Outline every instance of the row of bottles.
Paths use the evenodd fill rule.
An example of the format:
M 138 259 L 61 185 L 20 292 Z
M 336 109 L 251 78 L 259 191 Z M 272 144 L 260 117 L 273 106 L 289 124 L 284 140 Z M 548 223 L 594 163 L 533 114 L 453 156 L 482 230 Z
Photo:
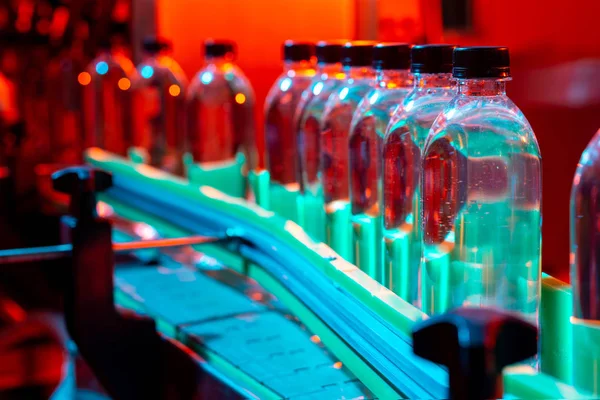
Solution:
M 489 306 L 518 312 L 537 325 L 541 272 L 541 161 L 537 141 L 524 115 L 506 95 L 506 82 L 510 80 L 509 49 L 502 47 L 458 47 L 451 45 L 411 45 L 400 43 L 376 43 L 360 41 L 344 43 L 285 43 L 286 70 L 273 87 L 267 100 L 266 128 L 267 166 L 271 175 L 271 190 L 300 192 L 303 198 L 319 204 L 303 216 L 288 204 L 281 214 L 302 224 L 315 239 L 323 239 L 344 258 L 355 263 L 372 277 L 428 314 L 437 314 L 459 306 Z M 374 227 L 375 239 L 365 248 L 353 238 L 352 230 L 359 231 L 365 219 Z M 332 230 L 328 225 L 336 217 L 329 217 L 349 207 L 347 230 Z M 316 53 L 316 67 L 311 61 Z
M 204 45 L 205 65 L 189 82 L 181 67 L 171 56 L 171 44 L 162 38 L 148 38 L 143 43 L 144 56 L 142 62 L 136 67 L 116 41 L 106 42 L 98 55 L 78 77 L 79 84 L 83 86 L 83 134 L 78 136 L 83 142 L 83 148 L 98 147 L 122 156 L 128 156 L 177 175 L 185 175 L 187 163 L 215 163 L 233 160 L 239 153 L 243 153 L 250 166 L 256 166 L 254 111 L 254 92 L 248 80 L 235 63 L 236 53 L 235 43 L 228 41 L 206 41 Z M 71 148 L 82 148 L 72 144 Z

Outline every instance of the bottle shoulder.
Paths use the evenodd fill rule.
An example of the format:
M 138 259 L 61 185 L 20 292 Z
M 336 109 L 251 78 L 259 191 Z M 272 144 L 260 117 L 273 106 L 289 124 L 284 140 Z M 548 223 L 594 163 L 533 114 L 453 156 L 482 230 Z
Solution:
M 573 184 L 573 194 L 584 191 L 589 192 L 591 187 L 600 187 L 600 129 L 594 136 L 583 152 L 577 166 Z

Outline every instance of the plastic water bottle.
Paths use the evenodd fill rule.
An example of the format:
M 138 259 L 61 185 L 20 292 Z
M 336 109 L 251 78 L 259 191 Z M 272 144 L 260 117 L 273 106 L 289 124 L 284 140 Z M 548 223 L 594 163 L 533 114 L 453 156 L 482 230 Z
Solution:
M 426 313 L 438 313 L 457 306 L 494 307 L 518 313 L 532 323 L 537 324 L 540 294 L 541 264 L 541 160 L 538 144 L 530 125 L 521 111 L 506 95 L 506 83 L 510 78 L 509 53 L 506 47 L 463 47 L 454 50 L 453 77 L 457 80 L 458 93 L 434 122 L 427 139 L 423 156 L 423 228 L 424 232 L 423 289 L 422 295 Z
M 600 240 L 600 229 L 598 225 L 600 214 L 600 129 L 587 146 L 580 159 L 574 179 L 571 197 L 570 233 L 571 251 L 570 257 L 571 263 L 571 283 L 573 287 L 573 318 L 571 319 L 573 331 L 573 384 L 577 387 L 596 395 L 600 394 L 600 377 L 597 367 L 600 357 L 598 350 L 600 346 L 600 259 L 597 251 Z
M 254 140 L 254 92 L 248 80 L 235 62 L 237 51 L 235 43 L 230 41 L 219 41 L 207 40 L 204 45 L 206 64 L 195 76 L 191 84 L 187 95 L 188 141 L 189 149 L 195 162 L 199 163 L 214 162 L 233 160 L 239 151 L 243 151 L 246 143 Z
M 136 85 L 139 78 L 134 65 L 127 55 L 127 51 L 118 35 L 113 35 L 111 39 L 100 43 L 100 53 L 78 77 L 79 83 L 84 86 L 83 94 L 84 100 L 85 147 L 95 146 L 125 157 L 130 147 L 135 143 L 134 133 L 136 132 L 133 111 L 134 94 L 131 86 Z
M 315 45 L 311 43 L 303 43 L 288 41 L 283 45 L 284 71 L 277 79 L 267 95 L 265 111 L 265 123 L 266 165 L 270 174 L 272 199 L 271 205 L 274 210 L 286 218 L 298 222 L 298 217 L 295 205 L 289 204 L 282 204 L 290 201 L 272 197 L 276 194 L 278 198 L 280 193 L 299 193 L 299 156 L 297 146 L 296 128 L 294 130 L 294 116 L 302 94 L 309 86 L 316 72 L 314 65 Z
M 403 43 L 377 44 L 373 50 L 373 67 L 377 74 L 375 87 L 360 102 L 351 122 L 349 142 L 350 158 L 350 193 L 351 211 L 353 216 L 363 215 L 374 220 L 376 240 L 367 244 L 368 248 L 362 250 L 360 244 L 355 244 L 355 261 L 358 266 L 379 282 L 388 283 L 389 274 L 384 274 L 381 268 L 381 217 L 380 203 L 382 196 L 383 140 L 390 118 L 412 88 L 412 77 L 409 71 L 410 65 L 410 45 Z
M 139 97 L 140 106 L 133 110 L 141 121 L 136 134 L 141 136 L 136 142 L 147 154 L 149 164 L 175 174 L 183 175 L 183 162 L 185 118 L 185 92 L 187 88 L 187 78 L 178 63 L 170 56 L 171 48 L 171 43 L 165 39 L 153 37 L 145 38 L 143 43 L 144 57 L 142 62 L 138 65 L 137 70 L 141 78 L 134 89 Z
M 298 146 L 300 161 L 301 190 L 305 193 L 305 211 L 307 215 L 304 222 L 305 230 L 319 240 L 325 240 L 325 227 L 323 206 L 322 193 L 318 175 L 319 167 L 319 148 L 320 122 L 327 100 L 333 91 L 343 83 L 345 75 L 342 69 L 342 43 L 334 42 L 319 42 L 316 47 L 317 65 L 317 72 L 310 85 L 303 93 L 297 108 L 295 118 L 295 125 L 297 130 Z
M 421 156 L 429 130 L 435 119 L 456 93 L 456 86 L 451 76 L 453 51 L 456 46 L 440 44 L 414 46 L 411 51 L 411 71 L 414 77 L 414 87 L 394 114 L 385 134 L 383 153 L 384 166 L 383 171 L 383 182 L 384 266 L 391 289 L 406 301 L 418 306 L 420 269 L 422 248 L 420 204 L 421 200 L 419 184 L 421 173 Z
M 344 45 L 342 61 L 346 75 L 345 81 L 330 96 L 326 104 L 321 121 L 321 139 L 320 143 L 322 182 L 326 206 L 330 206 L 337 201 L 349 201 L 349 143 L 350 129 L 353 115 L 363 97 L 373 89 L 376 83 L 375 78 L 375 73 L 372 67 L 374 42 L 365 41 L 348 42 Z

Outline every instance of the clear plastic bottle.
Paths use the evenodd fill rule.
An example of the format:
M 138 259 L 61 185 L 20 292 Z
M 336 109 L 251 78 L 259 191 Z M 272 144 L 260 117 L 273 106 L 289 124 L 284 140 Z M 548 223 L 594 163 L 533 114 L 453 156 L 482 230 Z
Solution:
M 265 111 L 265 125 L 266 165 L 270 174 L 271 186 L 282 186 L 286 191 L 293 192 L 299 191 L 299 162 L 296 132 L 294 125 L 295 112 L 304 90 L 308 88 L 316 72 L 314 65 L 315 45 L 311 43 L 304 43 L 288 41 L 283 45 L 284 71 L 277 79 L 267 95 Z M 283 216 L 294 221 L 297 217 L 290 207 L 286 212 L 284 208 L 278 212 L 288 214 Z
M 411 71 L 414 77 L 414 87 L 398 108 L 392 117 L 385 136 L 383 148 L 383 207 L 384 247 L 392 252 L 395 246 L 391 242 L 400 242 L 404 253 L 400 259 L 401 265 L 395 265 L 392 261 L 395 257 L 389 253 L 390 262 L 386 262 L 389 288 L 405 300 L 419 306 L 419 279 L 422 249 L 420 199 L 421 154 L 430 128 L 436 118 L 456 93 L 456 86 L 451 76 L 453 51 L 456 46 L 440 44 L 414 46 L 411 51 Z
M 380 203 L 382 196 L 383 138 L 390 119 L 395 111 L 405 98 L 412 88 L 412 77 L 409 71 L 410 65 L 410 45 L 405 43 L 388 43 L 376 45 L 373 50 L 373 67 L 376 72 L 376 85 L 360 102 L 353 116 L 350 128 L 349 144 L 350 170 L 350 198 L 352 215 L 364 214 L 370 217 L 379 218 L 381 214 Z M 375 244 L 376 248 L 372 250 L 376 256 L 376 265 L 362 265 L 357 253 L 357 246 L 355 246 L 355 262 L 362 269 L 368 268 L 371 276 L 379 282 L 383 283 L 388 281 L 388 277 L 380 267 L 380 240 L 376 240 Z M 377 237 L 382 233 L 380 228 Z M 382 225 L 378 219 L 377 225 Z
M 185 118 L 185 92 L 188 83 L 185 74 L 177 62 L 170 56 L 171 48 L 171 43 L 163 38 L 150 37 L 145 39 L 143 43 L 144 57 L 142 61 L 136 68 L 141 78 L 134 89 L 140 106 L 133 110 L 139 122 L 136 134 L 140 136 L 136 141 L 137 145 L 147 153 L 149 164 L 175 174 L 183 175 L 183 162 Z
M 238 152 L 244 151 L 251 169 L 256 166 L 255 131 L 254 111 L 255 95 L 249 81 L 235 62 L 237 52 L 235 42 L 223 40 L 207 40 L 204 45 L 206 63 L 193 79 L 187 94 L 187 134 L 189 150 L 195 162 L 200 163 L 225 161 L 234 159 Z
M 463 47 L 454 50 L 453 78 L 457 79 L 458 93 L 434 122 L 427 139 L 423 156 L 422 199 L 423 203 L 424 257 L 422 269 L 424 311 L 429 314 L 443 312 L 447 309 L 460 306 L 493 307 L 516 312 L 537 326 L 540 294 L 541 263 L 541 160 L 538 144 L 530 125 L 521 111 L 506 95 L 506 81 L 510 79 L 509 53 L 506 47 Z
M 333 91 L 343 83 L 345 75 L 342 69 L 342 43 L 332 42 L 319 42 L 316 47 L 317 65 L 317 72 L 309 87 L 302 93 L 302 97 L 297 107 L 295 118 L 296 133 L 298 140 L 298 149 L 300 156 L 300 164 L 301 190 L 311 199 L 305 198 L 305 207 L 313 212 L 322 212 L 322 193 L 320 189 L 318 174 L 319 168 L 319 148 L 320 122 L 327 100 Z M 325 240 L 325 231 L 324 216 L 309 215 L 304 222 L 304 228 L 315 238 L 319 240 Z M 315 207 L 310 207 L 308 202 L 315 201 Z
M 101 50 L 98 55 L 89 65 L 85 71 L 79 74 L 78 81 L 83 87 L 84 107 L 85 147 L 95 146 L 122 156 L 127 156 L 129 148 L 135 144 L 135 126 L 133 108 L 134 94 L 131 88 L 136 85 L 139 78 L 134 65 L 128 56 L 127 49 L 119 35 L 112 35 L 111 39 L 100 43 Z
M 372 67 L 374 42 L 358 41 L 345 44 L 343 51 L 343 64 L 345 68 L 346 76 L 345 82 L 331 94 L 326 104 L 321 121 L 321 138 L 320 143 L 322 183 L 326 207 L 334 206 L 335 201 L 349 201 L 349 140 L 352 117 L 363 97 L 376 86 L 375 73 Z
M 598 348 L 600 340 L 600 254 L 597 250 L 600 242 L 600 228 L 598 224 L 600 216 L 600 129 L 590 142 L 581 157 L 575 174 L 571 196 L 570 234 L 571 250 L 571 282 L 573 289 L 573 316 L 571 320 L 574 334 L 573 382 L 576 387 L 586 390 L 596 395 L 600 394 L 600 380 L 596 366 L 598 362 Z

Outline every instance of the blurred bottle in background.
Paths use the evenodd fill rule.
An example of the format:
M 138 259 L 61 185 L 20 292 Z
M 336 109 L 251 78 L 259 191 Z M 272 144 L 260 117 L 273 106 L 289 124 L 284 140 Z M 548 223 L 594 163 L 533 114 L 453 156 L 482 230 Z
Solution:
M 52 161 L 59 164 L 80 164 L 83 160 L 83 152 L 84 128 L 82 98 L 82 87 L 78 81 L 78 77 L 85 66 L 82 42 L 74 41 L 71 45 L 61 49 L 58 55 L 51 60 L 48 66 L 48 80 L 50 101 L 49 102 L 50 141 Z
M 133 111 L 135 115 L 135 135 L 139 137 L 133 140 L 137 146 L 145 151 L 149 164 L 171 173 L 179 175 L 183 175 L 183 164 L 185 117 L 185 92 L 188 84 L 186 76 L 177 62 L 170 56 L 171 50 L 171 43 L 163 38 L 149 37 L 143 41 L 144 58 L 136 68 L 140 78 L 134 88 L 135 95 Z
M 320 172 L 325 204 L 326 213 L 331 214 L 342 206 L 339 202 L 345 203 L 349 201 L 349 136 L 352 117 L 361 100 L 375 85 L 375 73 L 372 67 L 374 42 L 366 41 L 358 41 L 345 44 L 342 50 L 342 62 L 346 76 L 344 81 L 330 96 L 325 106 L 320 124 Z M 335 251 L 347 260 L 352 260 L 353 252 L 351 248 L 352 232 L 348 229 L 347 236 L 341 233 L 328 233 L 327 242 Z
M 373 50 L 373 67 L 376 72 L 376 85 L 360 102 L 353 116 L 350 128 L 349 145 L 350 198 L 352 215 L 364 215 L 375 219 L 376 235 L 375 243 L 369 243 L 366 249 L 359 250 L 359 244 L 353 246 L 355 250 L 354 258 L 357 266 L 365 271 L 373 278 L 389 287 L 391 275 L 389 270 L 385 274 L 381 267 L 381 215 L 380 202 L 382 198 L 383 138 L 391 116 L 412 88 L 412 77 L 409 71 L 410 65 L 410 45 L 403 43 L 377 44 Z
M 233 160 L 238 152 L 244 152 L 250 168 L 256 168 L 255 127 L 254 111 L 255 97 L 250 82 L 235 63 L 236 53 L 235 42 L 207 40 L 204 45 L 206 64 L 195 76 L 192 81 L 186 97 L 187 108 L 187 145 L 195 163 L 201 163 Z
M 135 128 L 133 106 L 134 93 L 132 87 L 137 85 L 138 75 L 134 65 L 129 57 L 128 50 L 124 42 L 120 25 L 114 24 L 108 39 L 102 40 L 99 44 L 100 51 L 97 57 L 91 61 L 86 70 L 78 75 L 78 81 L 83 86 L 85 139 L 84 147 L 96 146 L 122 156 L 127 156 L 129 148 L 135 144 Z
M 303 91 L 308 88 L 315 73 L 314 61 L 315 45 L 311 43 L 299 43 L 288 40 L 283 47 L 284 71 L 277 79 L 267 95 L 265 109 L 265 129 L 266 165 L 270 175 L 272 201 L 271 208 L 285 218 L 298 222 L 297 208 L 295 204 L 284 204 L 289 200 L 277 199 L 278 194 L 283 191 L 290 193 L 299 193 L 300 182 L 299 169 L 299 155 L 297 147 L 297 132 L 294 126 L 294 116 Z
M 571 282 L 573 286 L 573 315 L 572 319 L 574 344 L 573 353 L 573 382 L 576 387 L 590 392 L 596 395 L 600 394 L 599 379 L 597 368 L 598 360 L 598 354 L 597 350 L 600 343 L 600 332 L 598 328 L 600 321 L 600 255 L 597 251 L 600 244 L 600 228 L 598 224 L 600 216 L 600 129 L 589 143 L 582 155 L 574 178 L 571 196 L 570 231 L 571 253 Z
M 393 115 L 384 138 L 383 153 L 383 178 L 384 266 L 389 277 L 389 288 L 405 300 L 417 306 L 419 305 L 419 279 L 422 248 L 420 202 L 421 153 L 430 128 L 436 118 L 456 93 L 456 87 L 451 75 L 454 45 L 415 45 L 411 51 L 411 71 L 414 77 L 414 87 Z
M 325 240 L 325 225 L 322 195 L 322 189 L 318 179 L 319 159 L 320 122 L 327 100 L 332 92 L 342 83 L 345 76 L 342 67 L 342 43 L 322 41 L 316 44 L 317 72 L 309 87 L 302 93 L 302 97 L 297 107 L 295 118 L 296 135 L 298 142 L 298 148 L 300 164 L 300 179 L 301 189 L 305 196 L 305 212 L 307 216 L 304 222 L 304 229 L 316 239 L 321 241 Z
M 529 123 L 521 111 L 506 95 L 506 81 L 510 79 L 509 49 L 502 47 L 463 47 L 454 50 L 453 76 L 458 82 L 458 93 L 434 122 L 426 140 L 423 156 L 423 176 L 422 180 L 424 256 L 422 270 L 424 311 L 429 314 L 439 313 L 458 306 L 494 307 L 518 313 L 532 323 L 538 325 L 538 318 L 541 271 L 541 162 L 538 143 Z

